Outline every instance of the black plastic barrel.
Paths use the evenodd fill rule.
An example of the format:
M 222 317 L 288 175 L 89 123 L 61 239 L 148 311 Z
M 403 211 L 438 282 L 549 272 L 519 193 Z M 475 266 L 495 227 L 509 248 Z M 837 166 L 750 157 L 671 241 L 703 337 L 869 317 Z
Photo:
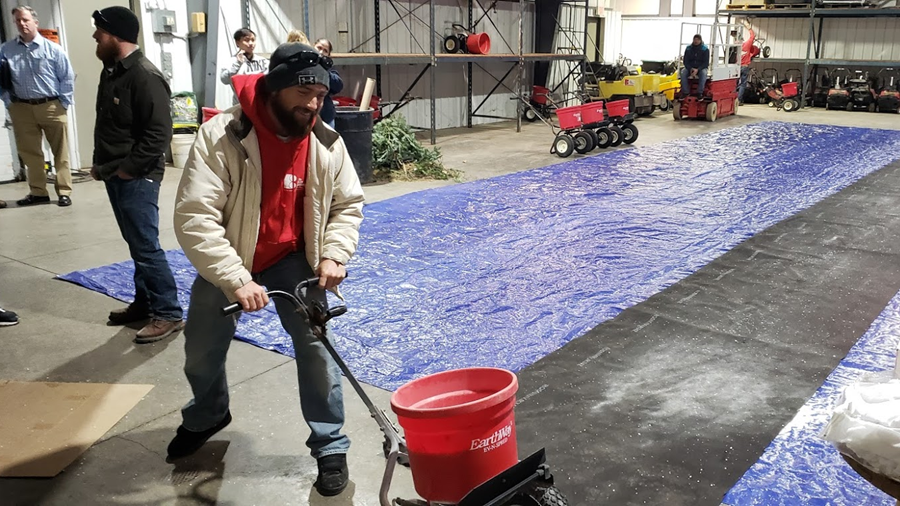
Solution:
M 349 155 L 353 163 L 361 183 L 367 183 L 373 181 L 372 152 L 373 110 L 359 112 L 358 107 L 336 107 L 335 129 L 343 138 Z

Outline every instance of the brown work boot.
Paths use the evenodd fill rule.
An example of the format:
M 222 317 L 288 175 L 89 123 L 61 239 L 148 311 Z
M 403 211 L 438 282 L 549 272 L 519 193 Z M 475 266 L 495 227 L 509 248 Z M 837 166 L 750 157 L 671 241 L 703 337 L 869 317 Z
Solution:
M 172 321 L 162 320 L 154 318 L 150 323 L 137 332 L 134 342 L 138 344 L 143 344 L 152 343 L 161 340 L 182 329 L 184 325 L 183 320 Z
M 150 318 L 150 311 L 146 306 L 136 305 L 133 303 L 123 309 L 115 310 L 110 312 L 108 318 L 110 323 L 114 325 L 125 325 L 146 320 Z

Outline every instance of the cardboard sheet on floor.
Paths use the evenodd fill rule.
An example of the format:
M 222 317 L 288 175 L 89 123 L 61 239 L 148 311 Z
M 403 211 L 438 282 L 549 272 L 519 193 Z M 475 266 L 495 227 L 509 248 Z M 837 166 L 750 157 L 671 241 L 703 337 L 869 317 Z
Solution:
M 885 495 L 854 474 L 824 441 L 817 441 L 817 427 L 829 413 L 840 387 L 861 371 L 890 367 L 900 330 L 900 240 L 900 163 L 895 163 L 802 212 L 759 233 L 691 275 L 519 372 L 519 403 L 516 408 L 517 433 L 521 455 L 545 446 L 557 484 L 573 505 L 720 505 L 723 501 L 730 506 L 885 505 Z
M 149 385 L 94 384 L 82 383 L 53 383 L 0 381 L 0 477 L 52 477 L 57 475 L 99 439 L 134 407 L 154 386 Z
M 349 267 L 351 276 L 343 289 L 351 311 L 334 321 L 336 345 L 361 380 L 390 390 L 419 376 L 466 366 L 499 366 L 517 371 L 690 274 L 754 234 L 802 210 L 900 157 L 900 132 L 894 131 L 769 122 L 732 128 L 679 140 L 610 151 L 542 168 L 410 194 L 366 206 L 359 251 Z M 237 331 L 240 339 L 293 356 L 293 351 L 273 309 L 244 317 Z M 125 300 L 134 294 L 130 262 L 69 274 L 61 277 Z M 169 254 L 185 306 L 194 272 L 180 251 Z

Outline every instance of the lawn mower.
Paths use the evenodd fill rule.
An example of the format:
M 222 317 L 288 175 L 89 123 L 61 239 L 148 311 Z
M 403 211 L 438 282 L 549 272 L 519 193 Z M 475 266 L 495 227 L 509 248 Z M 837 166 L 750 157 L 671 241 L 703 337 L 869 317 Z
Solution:
M 798 91 L 798 82 L 787 82 L 777 87 L 768 84 L 766 91 L 769 98 L 769 107 L 775 107 L 779 110 L 784 109 L 785 112 L 791 112 L 795 111 L 801 107 L 800 95 Z
M 629 59 L 620 54 L 615 65 L 601 64 L 594 70 L 598 92 L 596 98 L 609 101 L 628 100 L 630 105 L 630 110 L 639 115 L 644 116 L 652 114 L 657 106 L 663 103 L 665 97 L 659 90 L 661 80 L 660 75 L 642 74 L 637 66 Z
M 886 68 L 879 71 L 877 77 L 879 92 L 876 101 L 876 111 L 881 112 L 888 112 L 895 113 L 900 112 L 900 73 L 893 68 Z
M 775 107 L 779 110 L 783 109 L 787 112 L 792 112 L 800 108 L 802 93 L 799 88 L 799 82 L 802 78 L 802 73 L 797 69 L 790 69 L 785 72 L 785 80 L 780 81 L 777 85 L 769 83 L 766 87 L 766 94 L 768 98 L 768 107 Z M 774 80 L 777 80 L 777 73 L 776 76 Z
M 815 76 L 815 81 L 810 102 L 813 107 L 826 107 L 828 95 L 828 91 L 832 84 L 830 75 L 826 69 L 822 69 L 821 71 L 816 71 Z
M 733 37 L 729 40 L 717 41 L 717 34 L 735 32 L 741 34 L 744 27 L 738 24 L 716 23 L 712 25 L 705 25 L 694 23 L 683 23 L 681 41 L 690 41 L 696 33 L 711 33 L 712 37 L 709 46 L 711 61 L 708 71 L 708 79 L 704 90 L 698 90 L 698 80 L 689 78 L 687 83 L 681 81 L 681 95 L 687 94 L 687 98 L 678 98 L 673 105 L 673 116 L 676 121 L 683 119 L 703 119 L 713 122 L 722 117 L 736 114 L 740 102 L 737 91 L 741 68 L 739 59 L 729 63 L 728 54 L 740 49 L 739 37 Z M 681 47 L 682 54 L 689 43 L 682 42 Z
M 849 82 L 852 76 L 846 68 L 838 68 L 831 72 L 831 78 L 832 88 L 829 89 L 825 107 L 828 110 L 838 110 L 840 109 L 853 110 Z
M 744 96 L 739 98 L 745 103 L 754 104 L 764 104 L 768 99 L 766 92 L 767 85 L 764 83 L 756 69 L 751 68 L 748 76 L 747 85 L 744 92 Z
M 380 506 L 434 506 L 438 504 L 462 506 L 567 506 L 567 501 L 554 485 L 543 448 L 519 462 L 515 437 L 514 410 L 517 379 L 511 371 L 491 368 L 474 368 L 454 370 L 423 377 L 401 386 L 391 397 L 391 405 L 406 433 L 405 438 L 383 410 L 377 409 L 327 337 L 327 321 L 346 313 L 346 305 L 329 309 L 317 301 L 307 300 L 304 293 L 319 283 L 318 277 L 299 282 L 293 294 L 278 290 L 267 291 L 268 297 L 285 299 L 307 320 L 313 333 L 330 354 L 365 405 L 384 435 L 383 449 L 387 461 L 379 493 Z M 416 491 L 426 500 L 389 499 L 390 487 L 397 464 L 410 466 Z M 243 311 L 238 302 L 222 308 L 222 315 L 229 316 Z
M 860 109 L 875 113 L 876 105 L 876 94 L 869 80 L 868 73 L 863 71 L 857 70 L 854 77 L 849 80 L 850 94 L 851 102 L 847 105 L 848 110 Z

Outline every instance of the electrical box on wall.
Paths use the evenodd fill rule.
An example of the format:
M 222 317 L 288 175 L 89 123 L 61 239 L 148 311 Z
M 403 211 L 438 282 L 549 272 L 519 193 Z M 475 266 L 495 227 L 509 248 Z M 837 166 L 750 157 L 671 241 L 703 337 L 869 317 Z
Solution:
M 206 33 L 206 14 L 202 12 L 195 12 L 191 14 L 191 33 Z
M 175 11 L 169 10 L 161 10 L 152 11 L 153 30 L 155 34 L 173 34 L 176 30 L 176 16 Z

